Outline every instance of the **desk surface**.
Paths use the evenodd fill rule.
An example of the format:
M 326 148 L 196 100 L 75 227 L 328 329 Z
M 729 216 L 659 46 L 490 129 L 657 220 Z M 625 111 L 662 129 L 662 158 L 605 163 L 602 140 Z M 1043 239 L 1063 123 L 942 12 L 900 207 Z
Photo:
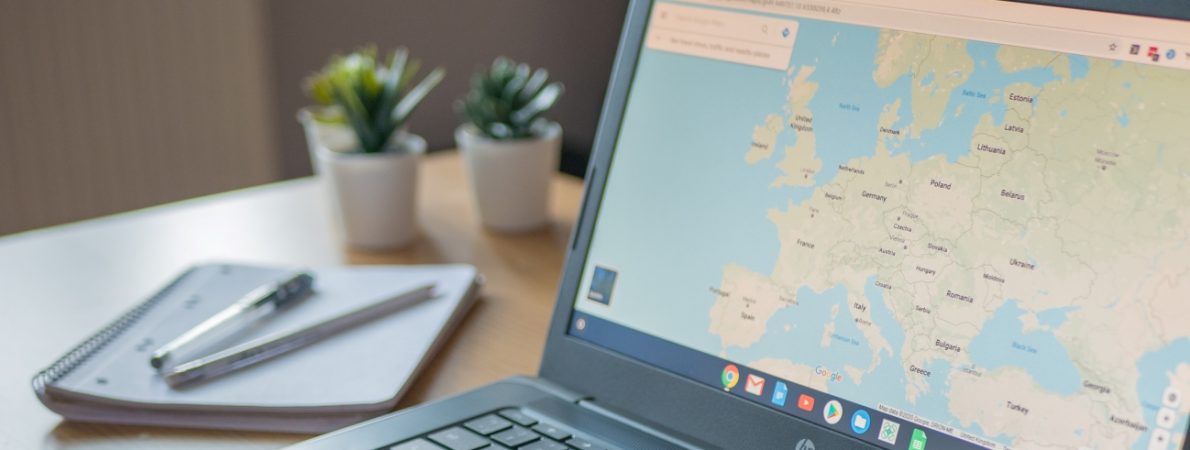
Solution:
M 479 224 L 459 158 L 451 152 L 427 156 L 421 169 L 419 197 L 422 238 L 409 248 L 388 253 L 347 250 L 341 243 L 318 185 L 311 179 L 290 181 L 0 238 L 0 355 L 4 355 L 0 377 L 0 449 L 119 449 L 276 448 L 305 439 L 307 435 L 176 429 L 65 422 L 38 403 L 28 383 L 33 374 L 192 264 L 214 260 L 310 265 L 361 264 L 468 263 L 476 265 L 487 280 L 478 304 L 400 403 L 402 407 L 460 392 L 510 375 L 536 373 L 568 240 L 581 197 L 582 181 L 561 174 L 553 181 L 552 225 L 531 234 L 507 235 L 485 231 Z

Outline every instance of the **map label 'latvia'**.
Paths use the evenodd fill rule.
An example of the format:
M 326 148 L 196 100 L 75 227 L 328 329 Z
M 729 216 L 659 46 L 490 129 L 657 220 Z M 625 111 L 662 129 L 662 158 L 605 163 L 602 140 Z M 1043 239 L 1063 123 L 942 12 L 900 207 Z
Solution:
M 1018 133 L 1024 133 L 1025 129 L 1022 127 L 1017 125 L 1005 124 L 1006 125 L 1002 128 L 1006 131 L 1008 131 Z

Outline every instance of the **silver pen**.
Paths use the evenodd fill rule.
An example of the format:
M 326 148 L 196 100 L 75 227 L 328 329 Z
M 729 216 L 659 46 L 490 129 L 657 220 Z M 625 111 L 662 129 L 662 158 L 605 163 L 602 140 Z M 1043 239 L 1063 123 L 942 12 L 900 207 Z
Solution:
M 296 331 L 273 337 L 268 336 L 244 343 L 196 360 L 180 364 L 164 374 L 165 381 L 172 387 L 177 387 L 187 383 L 210 378 L 261 362 L 318 341 L 361 323 L 381 317 L 410 303 L 431 298 L 434 286 L 431 282 L 387 299 L 366 305 Z
M 252 291 L 228 307 L 154 351 L 149 361 L 151 366 L 157 369 L 168 369 L 174 361 L 183 360 L 222 342 L 249 324 L 273 313 L 283 306 L 297 299 L 304 298 L 311 290 L 314 278 L 308 273 L 302 272 L 282 282 L 266 284 Z

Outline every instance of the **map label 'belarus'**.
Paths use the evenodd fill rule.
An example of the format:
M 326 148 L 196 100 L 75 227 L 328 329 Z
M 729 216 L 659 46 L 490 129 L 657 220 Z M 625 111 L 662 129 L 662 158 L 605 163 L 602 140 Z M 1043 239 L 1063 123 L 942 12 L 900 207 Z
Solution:
M 1025 195 L 1004 189 L 1002 189 L 1000 193 L 1001 197 L 1009 198 L 1022 201 L 1025 200 Z

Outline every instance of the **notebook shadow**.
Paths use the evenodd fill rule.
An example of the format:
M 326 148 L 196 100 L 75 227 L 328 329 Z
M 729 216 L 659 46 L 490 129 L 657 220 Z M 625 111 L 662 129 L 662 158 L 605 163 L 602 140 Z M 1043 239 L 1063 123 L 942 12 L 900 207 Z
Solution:
M 68 421 L 60 421 L 46 436 L 41 448 L 49 450 L 66 450 L 79 448 L 128 449 L 150 449 L 232 448 L 243 449 L 275 449 L 313 437 L 308 434 L 228 430 L 209 430 L 167 427 L 103 424 Z

